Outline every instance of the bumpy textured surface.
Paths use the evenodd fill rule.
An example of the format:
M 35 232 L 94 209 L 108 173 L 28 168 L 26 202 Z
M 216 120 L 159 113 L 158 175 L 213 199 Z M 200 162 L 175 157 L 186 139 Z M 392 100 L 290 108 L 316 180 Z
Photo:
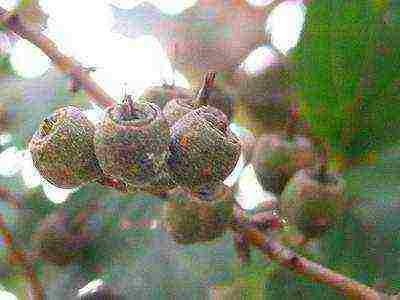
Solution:
M 133 102 L 132 106 L 132 110 L 130 114 L 125 114 L 128 108 L 126 103 L 111 108 L 107 111 L 107 115 L 103 122 L 96 127 L 95 137 L 94 142 L 96 155 L 105 174 L 120 179 L 129 185 L 140 187 L 152 184 L 161 178 L 161 171 L 165 166 L 165 161 L 169 154 L 168 146 L 170 142 L 170 136 L 169 127 L 158 106 L 147 102 Z
M 311 142 L 305 137 L 296 136 L 289 140 L 284 136 L 282 136 L 275 134 L 269 134 L 261 136 L 258 140 L 254 150 L 252 162 L 258 179 L 265 190 L 278 194 L 282 192 L 290 178 L 292 177 L 295 172 L 301 169 L 310 167 L 314 165 L 316 161 L 316 156 Z
M 225 133 L 218 128 L 226 127 L 219 117 L 215 118 L 215 108 L 209 109 L 211 119 L 217 120 L 220 125 L 216 126 L 201 116 L 209 108 L 204 107 L 186 115 L 177 122 L 171 129 L 171 141 L 170 148 L 171 154 L 168 160 L 168 164 L 171 174 L 178 184 L 187 187 L 193 191 L 197 191 L 205 185 L 209 186 L 220 183 L 232 172 L 239 158 L 241 148 L 240 143 L 237 137 L 227 129 Z
M 102 172 L 95 155 L 93 141 L 95 128 L 80 110 L 76 107 L 68 106 L 57 110 L 43 121 L 40 126 L 33 136 L 29 144 L 29 149 L 31 153 L 34 165 L 45 179 L 57 186 L 63 188 L 74 188 L 90 182 L 103 176 Z
M 91 233 L 90 233 L 82 222 L 77 222 L 69 215 L 67 211 L 63 209 L 59 209 L 45 218 L 33 235 L 34 248 L 42 259 L 49 262 L 60 266 L 64 266 L 69 264 L 82 254 L 82 250 L 96 237 Z
M 203 201 L 188 193 L 181 189 L 180 193 L 176 193 L 170 201 L 166 203 L 165 212 L 165 220 L 167 230 L 175 241 L 180 244 L 192 244 L 198 242 L 202 242 L 211 241 L 222 236 L 231 220 L 233 212 L 233 201 L 229 198 L 223 199 L 219 198 L 212 201 Z
M 177 98 L 168 102 L 163 109 L 163 114 L 165 117 L 167 121 L 169 126 L 171 127 L 180 119 L 188 113 L 189 113 L 196 109 L 196 106 L 193 105 L 194 98 L 191 99 Z
M 177 187 L 177 185 L 175 181 L 170 174 L 167 166 L 165 163 L 165 167 L 160 171 L 159 179 L 148 186 L 142 188 L 142 190 L 151 194 L 162 197 L 165 196 L 168 191 Z
M 152 86 L 146 89 L 140 97 L 139 100 L 140 101 L 150 102 L 158 105 L 162 110 L 166 104 L 171 100 L 179 98 L 183 99 L 190 98 L 194 98 L 195 96 L 192 91 L 189 90 L 182 87 L 173 86 L 167 85 L 163 85 L 161 86 Z
M 289 182 L 282 194 L 279 204 L 281 216 L 286 217 L 289 223 L 296 226 L 306 237 L 310 238 L 319 237 L 337 223 L 343 217 L 345 206 L 345 196 L 344 198 L 345 182 L 341 177 L 332 174 L 328 174 L 323 181 L 317 176 L 317 172 L 311 169 L 298 171 Z

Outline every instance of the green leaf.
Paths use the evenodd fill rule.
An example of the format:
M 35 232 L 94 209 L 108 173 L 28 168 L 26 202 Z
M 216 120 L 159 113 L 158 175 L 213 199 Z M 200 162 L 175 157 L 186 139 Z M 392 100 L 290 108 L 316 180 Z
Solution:
M 397 68 L 400 62 L 400 25 L 393 11 L 398 9 L 393 0 L 390 8 L 376 6 L 369 0 L 352 1 L 341 0 L 337 1 L 314 1 L 309 5 L 303 38 L 293 55 L 296 65 L 293 77 L 297 86 L 303 113 L 311 125 L 312 130 L 315 135 L 326 138 L 336 152 L 342 154 L 349 159 L 361 156 L 388 143 L 393 143 L 400 135 L 400 108 L 399 104 L 400 95 L 399 78 Z

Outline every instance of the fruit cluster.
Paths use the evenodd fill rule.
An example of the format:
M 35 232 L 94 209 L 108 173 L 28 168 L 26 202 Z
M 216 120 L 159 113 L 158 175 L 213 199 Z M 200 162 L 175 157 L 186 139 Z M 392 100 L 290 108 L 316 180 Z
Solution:
M 126 185 L 128 190 L 137 189 L 148 191 L 167 191 L 178 185 L 182 186 L 194 191 L 202 191 L 214 188 L 228 176 L 235 166 L 239 157 L 241 148 L 239 140 L 228 128 L 228 118 L 221 110 L 206 104 L 216 74 L 210 71 L 205 77 L 203 86 L 196 97 L 170 99 L 162 111 L 156 104 L 145 101 L 134 101 L 130 96 L 126 96 L 121 104 L 117 104 L 107 109 L 106 118 L 95 127 L 78 108 L 69 106 L 61 108 L 43 120 L 30 142 L 29 146 L 35 166 L 46 180 L 61 188 L 72 188 L 81 186 L 93 181 L 108 183 L 112 182 L 110 178 Z
M 105 118 L 95 126 L 88 120 L 80 109 L 70 106 L 61 108 L 43 120 L 29 143 L 34 165 L 46 180 L 61 188 L 75 188 L 94 182 L 126 192 L 145 191 L 153 194 L 160 195 L 179 186 L 193 194 L 186 200 L 200 199 L 204 202 L 217 199 L 211 196 L 217 193 L 224 179 L 233 171 L 241 152 L 241 144 L 238 138 L 230 131 L 228 118 L 224 112 L 208 104 L 210 92 L 213 88 L 215 73 L 209 71 L 204 78 L 203 85 L 196 97 L 173 98 L 168 101 L 163 109 L 152 101 L 133 101 L 132 96 L 125 96 L 121 104 L 117 104 L 107 109 Z M 198 206 L 193 202 L 183 210 L 194 210 L 200 217 L 206 204 Z M 213 231 L 208 225 L 203 230 L 201 224 L 196 240 L 205 240 L 204 232 Z M 212 208 L 212 215 L 218 216 L 217 208 Z M 219 228 L 220 223 L 218 219 L 212 228 Z M 200 218 L 199 225 L 204 221 Z
M 340 176 L 327 171 L 327 153 L 326 148 L 320 140 L 315 146 L 308 137 L 295 135 L 295 127 L 298 117 L 298 111 L 295 106 L 288 122 L 287 131 L 283 134 L 275 133 L 262 135 L 257 141 L 252 157 L 252 162 L 257 178 L 264 189 L 279 196 L 278 206 L 281 217 L 285 217 L 289 224 L 297 227 L 306 239 L 319 237 L 339 222 L 345 212 L 344 193 L 345 183 Z
M 93 181 L 126 192 L 144 191 L 157 195 L 166 195 L 168 191 L 180 187 L 185 191 L 182 199 L 176 202 L 179 192 L 175 194 L 166 211 L 167 229 L 178 243 L 189 243 L 212 240 L 223 233 L 229 218 L 229 214 L 220 215 L 218 194 L 225 178 L 233 171 L 243 148 L 252 149 L 246 159 L 253 164 L 257 177 L 264 189 L 281 196 L 278 202 L 280 213 L 291 224 L 295 226 L 308 238 L 318 237 L 336 224 L 344 212 L 344 182 L 336 175 L 327 173 L 325 163 L 317 165 L 319 160 L 313 144 L 307 137 L 295 135 L 295 126 L 299 114 L 296 108 L 292 111 L 285 135 L 275 133 L 263 135 L 249 147 L 229 130 L 230 114 L 215 107 L 210 99 L 215 77 L 215 72 L 208 72 L 196 97 L 192 96 L 189 91 L 173 91 L 174 87 L 163 87 L 145 92 L 145 97 L 133 102 L 132 96 L 126 96 L 121 103 L 108 108 L 104 119 L 95 127 L 78 108 L 69 106 L 59 109 L 43 120 L 29 144 L 34 164 L 44 178 L 58 187 L 67 188 L 79 187 Z M 168 93 L 161 92 L 168 89 Z

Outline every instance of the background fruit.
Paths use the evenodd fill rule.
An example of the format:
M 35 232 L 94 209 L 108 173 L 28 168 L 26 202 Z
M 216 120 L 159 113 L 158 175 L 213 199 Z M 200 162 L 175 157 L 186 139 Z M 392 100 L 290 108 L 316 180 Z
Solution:
M 331 174 L 326 174 L 321 178 L 318 170 L 308 169 L 304 169 L 297 172 L 290 180 L 282 193 L 279 203 L 281 216 L 287 218 L 289 224 L 296 226 L 307 238 L 319 237 L 328 230 L 341 221 L 345 208 L 345 182 L 341 177 Z
M 307 138 L 300 136 L 289 137 L 276 134 L 267 134 L 262 136 L 258 139 L 254 150 L 252 162 L 257 178 L 265 190 L 278 194 L 282 192 L 290 178 L 300 169 L 310 167 L 314 165 L 316 161 L 316 156 L 314 148 L 310 141 Z
M 229 199 L 215 199 L 212 201 L 203 201 L 193 196 L 187 191 L 181 190 L 179 193 L 175 194 L 165 206 L 165 219 L 167 231 L 170 233 L 175 241 L 180 244 L 190 244 L 198 242 L 202 242 L 211 241 L 222 236 L 230 222 L 233 211 L 233 202 Z

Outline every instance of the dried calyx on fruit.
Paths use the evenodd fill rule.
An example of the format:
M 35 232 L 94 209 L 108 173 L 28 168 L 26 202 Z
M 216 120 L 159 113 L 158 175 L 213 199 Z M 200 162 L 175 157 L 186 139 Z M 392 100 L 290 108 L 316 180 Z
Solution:
M 113 106 L 107 110 L 107 114 L 104 120 L 96 128 L 94 141 L 95 147 L 95 152 L 101 167 L 106 175 L 122 180 L 128 185 L 139 188 L 148 186 L 161 180 L 165 176 L 169 176 L 164 172 L 166 169 L 165 161 L 169 154 L 170 130 L 168 125 L 158 106 L 154 104 L 146 102 L 134 102 L 131 96 L 126 96 L 121 104 Z
M 74 188 L 88 183 L 95 180 L 102 178 L 103 174 L 95 154 L 93 140 L 95 128 L 86 117 L 80 109 L 72 106 L 68 106 L 59 109 L 42 121 L 39 128 L 33 136 L 29 144 L 29 149 L 31 153 L 34 164 L 43 178 L 61 188 Z
M 282 217 L 287 218 L 288 222 L 298 228 L 306 238 L 316 238 L 322 235 L 340 221 L 343 216 L 345 208 L 345 182 L 339 175 L 328 173 L 326 169 L 327 167 L 326 154 L 322 154 L 320 163 L 317 168 L 300 170 L 290 180 L 282 193 L 279 203 L 280 210 Z
M 167 103 L 163 109 L 163 113 L 168 122 L 169 126 L 172 126 L 180 119 L 185 115 L 202 106 L 207 104 L 211 89 L 214 83 L 216 72 L 207 72 L 204 78 L 203 84 L 196 97 L 197 98 L 177 98 L 172 100 Z
M 88 229 L 87 218 L 77 218 L 73 215 L 69 214 L 66 209 L 60 208 L 49 215 L 45 218 L 33 234 L 33 248 L 40 258 L 56 265 L 63 266 L 68 265 L 82 255 L 84 249 L 97 237 Z
M 268 134 L 261 136 L 258 140 L 254 150 L 252 162 L 257 178 L 265 190 L 273 193 L 280 194 L 289 180 L 295 172 L 301 169 L 310 167 L 314 165 L 316 161 L 316 155 L 313 145 L 309 139 L 303 136 L 299 136 L 294 134 L 295 123 L 297 122 L 298 114 L 294 109 L 288 122 L 286 135 L 272 134 Z
M 227 117 L 230 123 L 231 119 L 232 120 L 234 113 L 234 97 L 226 91 L 220 87 L 215 84 L 217 83 L 213 83 L 212 85 L 208 87 L 207 103 L 212 106 L 222 111 Z M 204 88 L 204 83 L 202 87 L 200 87 L 199 92 Z
M 206 190 L 211 190 L 225 179 L 233 170 L 240 156 L 241 146 L 239 139 L 229 130 L 227 117 L 219 110 L 210 106 L 204 106 L 187 114 L 174 124 L 171 130 L 170 156 L 167 161 L 171 175 L 178 184 L 188 188 L 195 192 L 200 192 Z
M 229 193 L 215 194 L 212 201 L 205 201 L 186 190 L 181 189 L 169 198 L 170 202 L 166 203 L 164 218 L 166 229 L 175 241 L 179 244 L 192 244 L 198 242 L 205 242 L 214 240 L 222 236 L 231 223 L 233 214 L 233 206 L 234 202 Z

